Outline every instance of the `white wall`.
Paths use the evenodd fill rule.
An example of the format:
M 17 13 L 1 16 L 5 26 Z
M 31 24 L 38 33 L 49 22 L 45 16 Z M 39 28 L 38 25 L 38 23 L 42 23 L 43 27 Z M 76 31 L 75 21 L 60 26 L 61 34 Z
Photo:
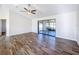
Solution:
M 56 36 L 59 37 L 67 39 L 74 40 L 76 41 L 76 22 L 77 16 L 76 18 L 77 14 L 76 12 L 67 12 L 69 13 L 65 13 L 51 16 L 41 18 L 35 19 L 32 20 L 32 31 L 37 33 L 37 21 L 40 20 L 51 19 L 56 18 Z
M 75 12 L 69 12 L 71 13 L 67 13 L 61 14 L 56 16 L 57 22 L 56 21 L 56 26 L 57 34 L 56 32 L 58 38 L 59 37 L 60 37 L 68 39 L 75 40 L 76 42 L 76 25 L 77 17 L 77 13 Z
M 30 32 L 32 31 L 32 21 L 30 19 L 26 18 L 19 14 L 14 12 L 15 11 L 10 10 L 9 12 L 10 14 L 9 18 L 10 16 L 9 20 L 9 24 L 10 22 L 9 27 L 9 31 L 10 33 L 8 34 L 13 35 L 20 34 Z
M 77 42 L 79 46 L 79 11 L 77 11 L 77 33 L 76 31 L 77 35 L 76 34 L 77 37 Z

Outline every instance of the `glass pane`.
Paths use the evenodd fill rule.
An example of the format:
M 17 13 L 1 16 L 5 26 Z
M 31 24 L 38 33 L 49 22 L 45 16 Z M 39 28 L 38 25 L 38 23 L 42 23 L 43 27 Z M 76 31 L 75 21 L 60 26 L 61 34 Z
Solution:
M 43 28 L 43 24 L 41 23 L 39 23 L 39 29 L 42 30 Z

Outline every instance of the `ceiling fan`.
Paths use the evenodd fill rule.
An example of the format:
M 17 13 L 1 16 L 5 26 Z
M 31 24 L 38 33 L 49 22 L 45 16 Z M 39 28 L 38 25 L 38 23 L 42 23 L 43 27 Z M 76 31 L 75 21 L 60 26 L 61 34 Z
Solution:
M 36 14 L 36 9 L 32 9 L 31 6 L 31 4 L 28 4 L 28 8 L 24 7 L 24 10 L 26 10 L 21 12 L 28 12 L 28 14 Z

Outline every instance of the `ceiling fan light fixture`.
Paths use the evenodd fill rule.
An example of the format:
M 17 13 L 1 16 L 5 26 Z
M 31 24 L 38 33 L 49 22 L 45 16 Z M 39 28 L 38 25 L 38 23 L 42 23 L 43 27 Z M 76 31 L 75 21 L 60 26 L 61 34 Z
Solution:
M 27 13 L 28 15 L 32 15 L 32 13 L 28 12 Z

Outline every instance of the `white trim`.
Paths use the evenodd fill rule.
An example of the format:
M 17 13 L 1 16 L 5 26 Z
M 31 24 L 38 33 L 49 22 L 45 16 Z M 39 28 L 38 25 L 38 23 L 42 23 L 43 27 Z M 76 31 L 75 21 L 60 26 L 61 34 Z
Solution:
M 77 41 L 76 39 L 65 38 L 67 37 L 56 36 L 56 37 L 65 39 L 74 41 L 78 42 Z
M 10 34 L 7 36 L 12 36 L 19 35 L 27 33 L 31 33 L 29 32 L 22 32 L 22 33 Z

